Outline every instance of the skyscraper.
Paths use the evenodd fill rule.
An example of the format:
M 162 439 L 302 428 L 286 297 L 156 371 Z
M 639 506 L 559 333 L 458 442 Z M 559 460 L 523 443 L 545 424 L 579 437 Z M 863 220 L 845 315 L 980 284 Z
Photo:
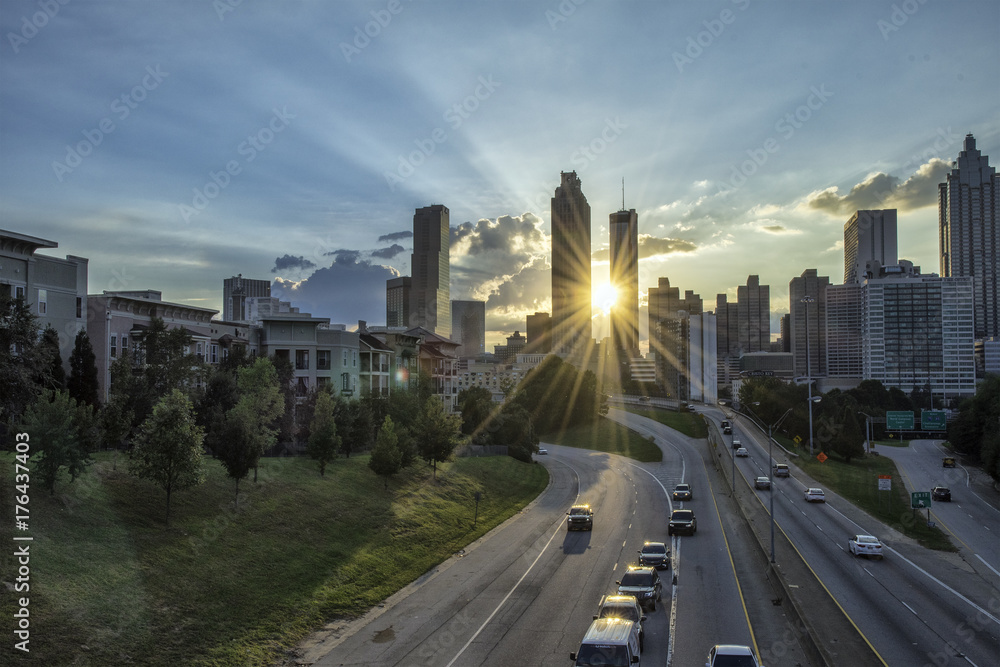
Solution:
M 248 321 L 246 299 L 257 297 L 271 297 L 271 284 L 269 280 L 249 279 L 243 279 L 242 274 L 223 280 L 223 321 Z
M 614 349 L 624 351 L 631 357 L 638 356 L 638 225 L 635 208 L 610 214 L 609 226 L 610 236 L 610 273 L 611 283 L 617 293 L 616 301 L 611 311 L 611 338 Z
M 386 280 L 386 326 L 409 328 L 409 316 L 410 310 L 409 306 L 411 287 L 411 277 L 406 276 Z
M 954 169 L 939 186 L 939 227 L 940 269 L 942 277 L 969 276 L 973 278 L 974 300 L 974 330 L 976 339 L 1000 336 L 1000 297 L 997 292 L 1000 278 L 1000 185 L 994 168 L 989 166 L 988 157 L 980 154 L 972 135 L 968 133 Z
M 789 286 L 791 333 L 791 350 L 794 361 L 794 373 L 796 377 L 825 377 L 827 373 L 827 331 L 826 327 L 827 309 L 827 288 L 829 284 L 829 276 L 818 276 L 817 269 L 807 269 L 800 276 L 791 280 Z M 803 302 L 807 298 L 812 301 Z
M 446 338 L 450 336 L 451 319 L 450 308 L 450 234 L 449 209 L 442 205 L 433 205 L 416 210 L 413 219 L 413 238 L 414 246 L 411 260 L 410 326 L 424 328 Z
M 898 261 L 897 252 L 897 209 L 859 210 L 844 224 L 844 243 L 845 265 L 844 284 L 856 284 L 864 282 L 867 260 L 877 260 L 881 266 L 896 265 Z
M 456 350 L 456 355 L 460 358 L 474 358 L 485 352 L 485 302 L 456 300 L 451 303 L 452 327 L 452 340 L 461 344 Z
M 737 299 L 738 333 L 741 352 L 765 352 L 770 351 L 770 309 L 769 286 L 760 284 L 758 275 L 750 275 L 745 286 L 737 286 Z
M 552 254 L 551 263 L 553 352 L 564 355 L 584 355 L 592 340 L 591 309 L 591 213 L 589 204 L 581 189 L 581 181 L 574 172 L 561 172 L 561 182 L 551 200 L 551 232 Z
M 537 312 L 532 315 L 528 315 L 526 319 L 526 333 L 527 343 L 525 351 L 530 353 L 543 354 L 551 353 L 552 327 L 551 314 L 543 312 Z

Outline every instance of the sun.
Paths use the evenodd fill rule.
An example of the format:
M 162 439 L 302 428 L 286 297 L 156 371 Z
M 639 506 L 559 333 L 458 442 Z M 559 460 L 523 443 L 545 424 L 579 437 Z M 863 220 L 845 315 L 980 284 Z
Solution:
M 607 315 L 610 313 L 616 302 L 618 297 L 617 289 L 609 283 L 595 284 L 592 293 L 592 306 L 594 310 Z

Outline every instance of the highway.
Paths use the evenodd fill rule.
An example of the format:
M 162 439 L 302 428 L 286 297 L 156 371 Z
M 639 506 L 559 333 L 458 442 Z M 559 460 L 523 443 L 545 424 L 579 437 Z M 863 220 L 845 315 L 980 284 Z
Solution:
M 886 664 L 903 666 L 920 665 L 995 665 L 1000 654 L 1000 595 L 994 585 L 984 585 L 984 579 L 954 555 L 926 550 L 867 515 L 826 489 L 826 504 L 805 503 L 802 495 L 806 486 L 822 486 L 804 476 L 784 453 L 774 459 L 791 464 L 793 477 L 773 480 L 773 490 L 755 492 L 766 508 L 770 493 L 774 493 L 774 516 L 777 524 Z M 743 418 L 734 423 L 734 433 L 750 451 L 750 458 L 736 458 L 736 465 L 748 484 L 758 475 L 769 475 L 766 438 Z M 885 558 L 879 562 L 853 557 L 847 550 L 847 540 L 855 533 L 873 534 L 883 541 Z M 994 536 L 991 554 L 995 557 L 998 547 Z
M 525 510 L 358 621 L 336 625 L 321 643 L 315 643 L 303 657 L 317 665 L 568 665 L 604 594 L 614 593 L 620 573 L 634 561 L 644 540 L 671 542 L 675 568 L 660 572 L 664 582 L 663 600 L 648 614 L 643 665 L 701 665 L 714 643 L 754 643 L 736 576 L 706 465 L 706 447 L 656 423 L 613 409 L 610 417 L 631 422 L 655 437 L 665 453 L 662 463 L 642 464 L 623 457 L 545 444 L 550 454 L 537 459 L 550 470 L 551 485 Z M 694 485 L 694 498 L 684 506 L 695 510 L 699 527 L 696 536 L 667 538 L 666 524 L 672 505 L 667 493 L 682 480 Z M 576 502 L 589 502 L 595 509 L 594 531 L 567 533 L 564 513 Z M 796 649 L 789 644 L 786 664 L 795 665 Z M 670 585 L 675 572 L 678 585 Z

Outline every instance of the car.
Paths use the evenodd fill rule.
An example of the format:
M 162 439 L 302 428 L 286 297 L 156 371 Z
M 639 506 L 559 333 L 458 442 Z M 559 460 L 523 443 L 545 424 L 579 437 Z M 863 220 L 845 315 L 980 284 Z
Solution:
M 932 489 L 931 495 L 932 501 L 951 502 L 951 493 L 949 488 L 938 486 Z
M 594 621 L 603 618 L 618 618 L 631 621 L 637 625 L 640 651 L 644 650 L 644 622 L 647 617 L 643 614 L 638 599 L 633 595 L 610 595 L 603 598 L 597 615 L 592 616 Z
M 652 566 L 658 569 L 670 569 L 670 552 L 669 548 L 665 543 L 659 542 L 649 542 L 648 540 L 638 552 L 639 556 L 638 561 L 640 565 Z
M 693 500 L 693 493 L 690 485 L 685 483 L 676 485 L 672 495 L 673 500 L 683 501 L 686 500 L 688 501 Z
M 641 396 L 638 401 L 645 403 L 649 403 L 650 401 L 650 397 L 648 396 Z
M 762 490 L 770 490 L 771 486 L 771 482 L 768 476 L 759 476 L 755 478 L 754 485 L 755 489 Z
M 548 453 L 547 449 L 543 448 L 539 448 L 537 452 L 538 455 L 548 455 Z
M 668 535 L 681 534 L 686 533 L 690 535 L 694 535 L 697 529 L 697 525 L 696 518 L 693 511 L 688 509 L 678 509 L 673 511 L 670 517 L 668 525 Z
M 633 595 L 639 602 L 640 606 L 648 606 L 651 611 L 655 611 L 656 603 L 662 596 L 662 584 L 656 568 L 647 566 L 630 566 L 622 576 L 622 579 L 616 582 L 618 586 L 617 595 Z
M 942 460 L 942 466 L 945 468 L 956 468 L 956 461 L 954 457 L 943 457 Z
M 732 434 L 732 427 L 727 424 L 723 426 L 722 430 L 723 434 Z
M 823 490 L 818 488 L 807 488 L 804 494 L 804 499 L 808 502 L 825 502 L 825 494 Z
M 852 537 L 849 541 L 849 552 L 855 556 L 875 557 L 880 560 L 883 558 L 882 549 L 882 545 L 878 538 L 870 535 L 863 535 L 859 534 Z
M 735 456 L 740 457 L 747 457 L 749 456 L 748 451 L 745 447 L 741 447 L 735 451 Z
M 709 652 L 705 667 L 765 667 L 758 662 L 757 658 L 752 649 L 748 646 L 726 644 L 714 645 Z
M 592 530 L 593 526 L 593 510 L 589 504 L 581 504 L 572 506 L 568 513 L 567 526 L 567 530 Z
M 781 463 L 773 463 L 773 477 L 790 477 L 790 470 L 787 464 Z
M 592 621 L 577 652 L 570 652 L 570 658 L 576 666 L 605 665 L 630 665 L 639 663 L 641 652 L 638 639 L 638 631 L 634 622 L 619 618 L 610 617 Z
M 743 445 L 738 437 L 733 437 L 732 442 L 732 446 L 735 450 Z

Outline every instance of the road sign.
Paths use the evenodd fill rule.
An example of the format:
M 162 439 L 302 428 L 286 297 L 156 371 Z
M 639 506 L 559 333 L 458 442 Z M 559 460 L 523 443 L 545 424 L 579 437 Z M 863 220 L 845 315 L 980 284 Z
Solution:
M 886 430 L 914 430 L 914 415 L 913 411 L 886 411 Z
M 816 457 L 821 463 L 826 461 L 829 458 L 822 452 L 820 452 Z
M 929 509 L 931 506 L 931 492 L 911 492 L 911 509 Z
M 800 436 L 796 435 L 793 439 L 796 444 L 800 444 L 802 442 L 802 438 Z
M 880 491 L 885 490 L 891 490 L 891 475 L 878 475 L 878 488 Z
M 944 411 L 921 410 L 921 428 L 924 430 L 947 430 L 947 413 Z

